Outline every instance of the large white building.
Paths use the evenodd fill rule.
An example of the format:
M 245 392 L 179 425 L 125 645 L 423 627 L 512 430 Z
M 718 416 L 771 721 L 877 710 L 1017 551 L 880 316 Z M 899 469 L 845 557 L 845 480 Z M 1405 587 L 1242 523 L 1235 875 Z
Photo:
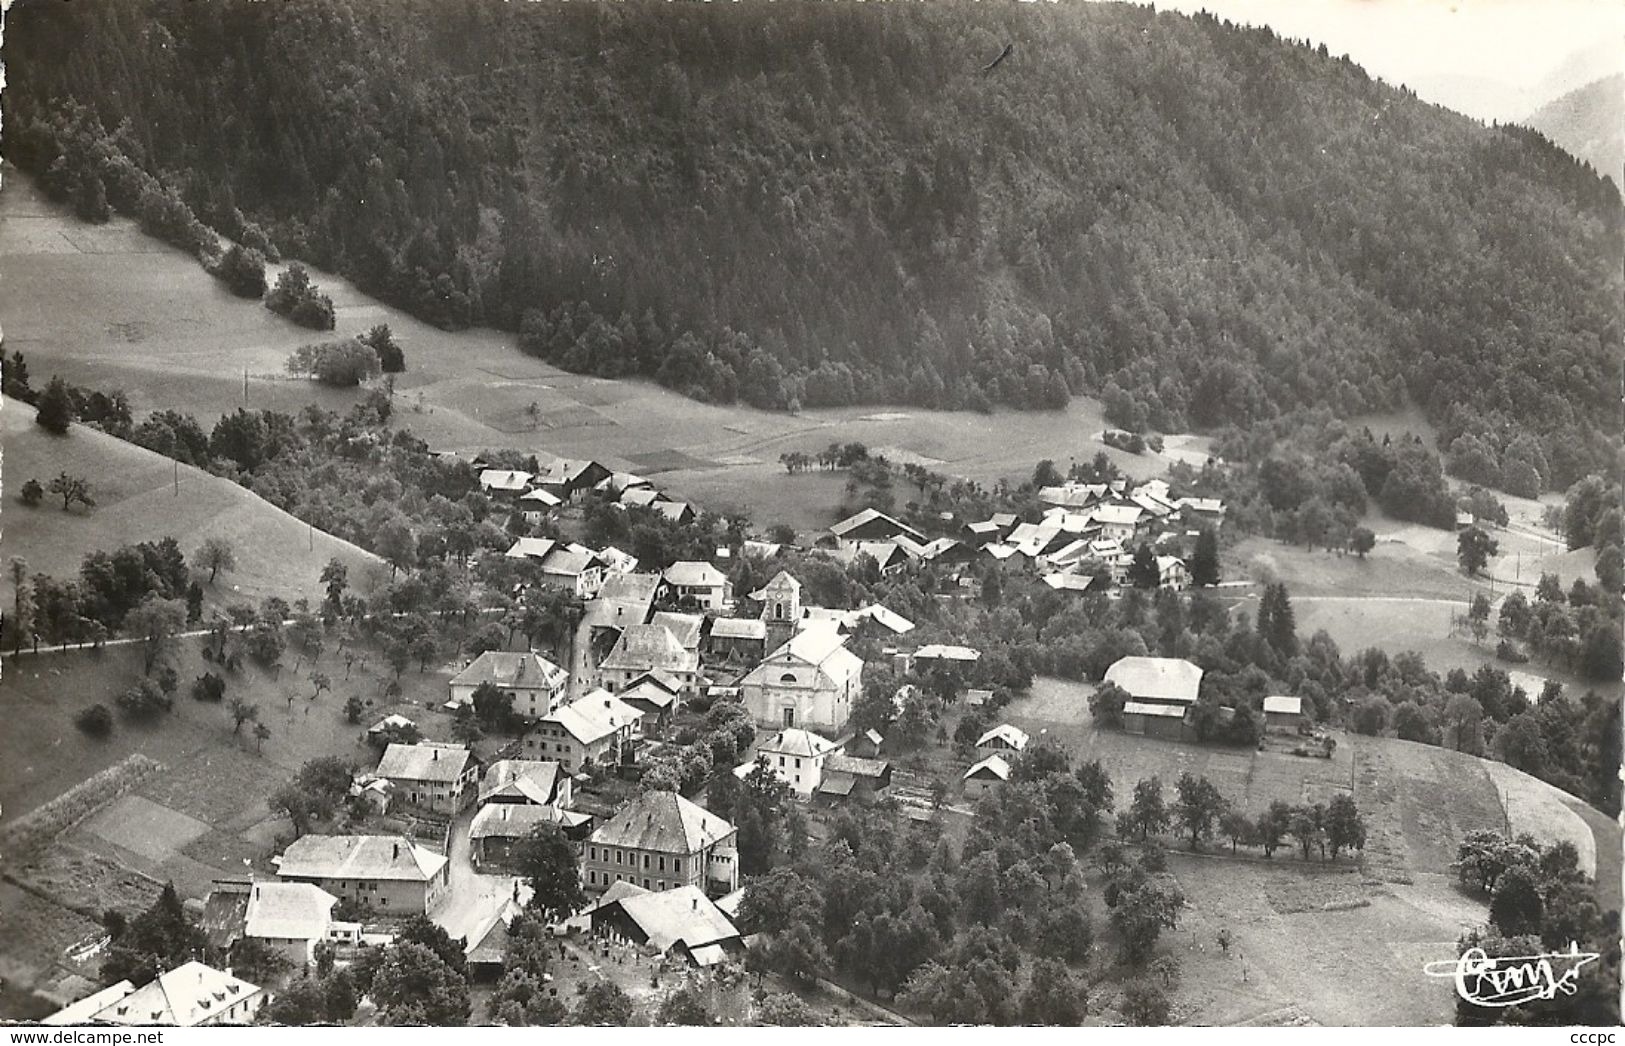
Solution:
M 854 702 L 861 693 L 863 661 L 844 646 L 844 637 L 833 628 L 817 628 L 799 632 L 766 658 L 740 681 L 742 700 L 758 724 L 780 728 L 800 727 L 839 736 L 850 718 Z

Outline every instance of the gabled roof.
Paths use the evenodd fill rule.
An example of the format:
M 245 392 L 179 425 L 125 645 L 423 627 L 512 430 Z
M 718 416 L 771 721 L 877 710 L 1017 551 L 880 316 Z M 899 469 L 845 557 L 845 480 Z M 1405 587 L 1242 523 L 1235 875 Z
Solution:
M 512 920 L 518 916 L 522 909 L 510 898 L 489 920 L 482 929 L 469 936 L 469 943 L 465 951 L 466 960 L 471 964 L 482 965 L 500 965 L 505 962 L 508 944 L 508 933 Z
M 1085 575 L 1057 572 L 1046 575 L 1042 578 L 1043 582 L 1051 588 L 1058 591 L 1079 592 L 1086 591 L 1096 579 L 1091 575 Z
M 486 469 L 480 473 L 479 482 L 482 489 L 506 492 L 516 492 L 524 490 L 532 478 L 532 473 L 521 471 L 494 469 Z
M 542 559 L 557 545 L 556 541 L 546 538 L 521 537 L 517 539 L 504 555 L 509 558 L 525 558 Z
M 1102 504 L 1093 509 L 1094 520 L 1104 524 L 1127 525 L 1137 525 L 1145 514 L 1144 509 L 1137 505 L 1111 504 Z
M 1197 700 L 1203 670 L 1185 659 L 1135 656 L 1120 659 L 1106 671 L 1103 682 L 1116 684 L 1136 699 L 1191 704 Z
M 673 854 L 691 854 L 733 834 L 735 827 L 717 815 L 671 791 L 652 791 L 644 793 L 621 808 L 615 815 L 593 832 L 591 841 L 600 844 Z
M 815 733 L 797 728 L 787 728 L 758 741 L 758 752 L 795 757 L 816 758 L 835 750 L 836 746 L 833 742 Z
M 476 686 L 488 682 L 508 689 L 537 689 L 556 690 L 568 682 L 568 674 L 559 666 L 534 652 L 485 651 L 450 681 L 452 686 Z
M 747 639 L 765 640 L 767 633 L 767 623 L 761 619 L 715 618 L 712 623 L 710 635 L 714 638 Z
M 544 557 L 541 566 L 543 573 L 560 576 L 575 577 L 601 562 L 597 553 L 590 549 L 576 545 L 566 546 L 556 546 Z
M 698 655 L 677 639 L 665 624 L 633 624 L 625 628 L 612 651 L 600 665 L 601 669 L 619 671 L 644 671 L 659 669 L 677 673 L 690 673 L 698 668 Z
M 582 910 L 582 914 L 589 914 L 599 909 L 607 906 L 626 897 L 640 895 L 651 891 L 638 885 L 630 879 L 622 879 L 614 882 L 594 901 Z
M 655 503 L 661 495 L 650 487 L 637 487 L 624 490 L 621 494 L 619 500 L 620 504 L 631 507 L 648 507 Z
M 691 587 L 720 587 L 727 583 L 727 578 L 720 570 L 710 563 L 701 561 L 679 561 L 674 563 L 663 572 L 665 580 L 672 585 Z
M 657 670 L 643 675 L 622 690 L 619 695 L 620 699 L 636 707 L 641 704 L 646 705 L 658 712 L 663 712 L 676 702 L 678 690 L 670 689 L 661 682 L 657 682 L 658 677 L 670 678 L 669 674 Z
M 564 810 L 551 806 L 508 803 L 491 803 L 479 808 L 470 826 L 469 834 L 470 840 L 488 838 L 521 838 L 528 835 L 540 825 L 551 824 L 564 828 L 574 827 L 590 820 L 590 815 L 578 811 Z
M 760 589 L 750 594 L 750 598 L 757 600 L 763 600 L 769 597 L 771 590 L 781 587 L 786 587 L 798 593 L 802 587 L 801 582 L 787 571 L 781 569 Z
M 663 579 L 658 573 L 615 573 L 608 576 L 596 597 L 587 604 L 585 620 L 592 626 L 624 627 L 630 624 L 640 624 L 646 621 Z
M 1024 750 L 1029 741 L 1029 736 L 1022 730 L 1009 724 L 1001 724 L 986 731 L 976 742 L 976 747 L 980 748 L 998 742 L 1012 750 L 1018 752 Z
M 1263 712 L 1270 713 L 1296 715 L 1302 714 L 1302 698 L 1294 696 L 1265 696 L 1263 703 Z
M 737 940 L 740 933 L 723 912 L 696 886 L 688 885 L 665 891 L 647 891 L 626 896 L 614 902 L 643 932 L 652 946 L 663 952 L 680 942 L 691 949 L 715 943 Z
M 872 620 L 896 634 L 905 634 L 916 627 L 914 623 L 881 604 L 870 604 L 854 612 L 855 618 Z
M 331 911 L 339 899 L 310 883 L 267 881 L 253 884 L 247 906 L 244 934 L 251 937 L 309 940 L 325 937 L 331 918 Z
M 1136 505 L 1152 516 L 1159 517 L 1171 514 L 1174 510 L 1172 505 L 1148 492 L 1137 490 L 1130 495 L 1130 500 Z
M 561 499 L 544 489 L 538 488 L 521 495 L 519 499 L 520 503 L 528 503 L 537 504 L 547 507 L 556 507 L 562 504 Z
M 748 556 L 758 556 L 764 558 L 771 558 L 779 554 L 783 547 L 782 543 L 746 539 L 742 544 L 742 553 Z
M 619 549 L 611 544 L 596 552 L 598 557 L 608 569 L 616 573 L 625 574 L 630 573 L 635 570 L 639 562 L 636 556 Z
M 885 760 L 854 757 L 841 754 L 829 756 L 824 765 L 825 773 L 843 773 L 858 777 L 870 777 L 877 778 L 883 775 L 890 764 Z
M 862 540 L 849 542 L 827 552 L 831 559 L 849 569 L 856 561 L 859 555 L 867 555 L 874 559 L 880 569 L 887 569 L 895 559 L 904 555 L 898 544 L 888 540 Z
M 644 714 L 638 709 L 627 704 L 604 690 L 599 689 L 555 710 L 540 722 L 553 723 L 563 728 L 580 744 L 591 745 L 640 720 Z
M 918 649 L 913 656 L 916 660 L 948 660 L 966 662 L 971 662 L 979 660 L 981 653 L 973 648 L 958 645 L 930 644 Z
M 1169 571 L 1186 568 L 1185 561 L 1179 557 L 1165 555 L 1154 557 L 1160 575 L 1166 575 Z
M 135 988 L 129 980 L 121 980 L 69 1005 L 40 1021 L 44 1026 L 68 1026 L 89 1024 L 97 1013 L 134 992 Z
M 245 879 L 216 879 L 204 900 L 198 922 L 206 937 L 210 947 L 224 951 L 242 934 L 245 921 L 249 892 L 254 880 Z
M 528 803 L 544 805 L 552 802 L 558 787 L 561 767 L 557 762 L 549 760 L 528 760 L 506 759 L 491 764 L 482 778 L 477 801 L 484 804 L 495 798 L 520 799 Z
M 440 872 L 447 862 L 447 858 L 426 849 L 405 836 L 367 835 L 330 836 L 326 835 L 304 835 L 290 844 L 282 856 L 278 874 L 285 879 L 304 878 L 378 880 L 425 882 Z
M 625 472 L 613 472 L 597 485 L 597 489 L 619 492 L 634 488 L 651 486 L 649 480 L 636 474 Z
M 973 522 L 966 525 L 966 529 L 972 533 L 979 535 L 998 534 L 1002 529 L 999 524 L 992 520 Z
M 692 506 L 685 502 L 665 500 L 659 500 L 648 507 L 671 522 L 680 522 L 686 517 L 693 514 Z
M 557 485 L 578 483 L 586 473 L 595 468 L 608 474 L 609 470 L 591 460 L 577 460 L 561 459 L 547 465 L 535 477 L 536 482 Z
M 1000 756 L 995 754 L 988 757 L 973 765 L 962 775 L 962 779 L 967 780 L 977 777 L 985 777 L 990 775 L 1002 781 L 1009 781 L 1012 771 L 1008 762 Z
M 918 541 L 924 540 L 923 536 L 916 530 L 888 515 L 873 508 L 867 508 L 831 526 L 830 530 L 838 539 L 856 529 L 876 521 L 883 521 L 893 534 L 905 534 Z
M 430 743 L 408 744 L 392 743 L 386 749 L 374 773 L 383 778 L 449 783 L 455 783 L 467 768 L 471 753 L 464 747 Z
M 667 611 L 655 612 L 649 625 L 665 628 L 676 642 L 685 650 L 694 650 L 698 648 L 705 620 L 704 615 Z
M 417 724 L 412 720 L 400 714 L 391 714 L 383 717 L 368 729 L 368 734 L 381 733 L 390 728 L 402 729 L 409 727 L 416 728 Z
M 1200 514 L 1210 514 L 1223 515 L 1225 511 L 1225 506 L 1222 500 L 1214 498 L 1198 498 L 1186 497 L 1178 500 L 1177 504 L 1181 509 Z
M 114 1001 L 90 1018 L 94 1023 L 145 1026 L 193 1027 L 203 1023 L 237 1003 L 261 991 L 260 987 L 194 960 L 158 976 L 146 985 Z

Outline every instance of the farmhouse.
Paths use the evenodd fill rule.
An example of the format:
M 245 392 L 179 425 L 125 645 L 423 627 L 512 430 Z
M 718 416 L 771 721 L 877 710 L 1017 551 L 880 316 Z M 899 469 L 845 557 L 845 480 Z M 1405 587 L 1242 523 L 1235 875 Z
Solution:
M 648 508 L 655 504 L 661 497 L 660 493 L 652 488 L 647 486 L 630 488 L 622 491 L 618 499 L 618 504 L 628 508 Z
M 1124 704 L 1122 716 L 1124 732 L 1173 740 L 1182 740 L 1186 737 L 1185 724 L 1186 706 L 1131 701 Z
M 746 949 L 740 934 L 732 922 L 702 890 L 695 886 L 681 886 L 665 892 L 653 891 L 623 883 L 588 910 L 592 931 L 595 935 L 651 947 L 661 954 L 678 954 L 697 967 L 710 967 L 743 954 Z
M 296 967 L 314 965 L 316 946 L 329 938 L 333 927 L 332 910 L 339 899 L 317 886 L 302 882 L 271 882 L 253 883 L 248 899 L 243 934 L 280 953 Z
M 503 759 L 491 764 L 480 783 L 478 801 L 481 806 L 490 804 L 568 807 L 572 801 L 572 780 L 569 775 L 562 773 L 560 763 L 550 760 Z
M 494 469 L 484 469 L 479 476 L 479 484 L 482 492 L 492 497 L 512 499 L 522 494 L 529 488 L 532 478 L 532 473 L 521 471 Z
M 1214 526 L 1221 524 L 1225 518 L 1226 508 L 1222 500 L 1213 498 L 1195 498 L 1187 497 L 1179 499 L 1176 503 L 1185 518 L 1194 522 Z
M 733 891 L 738 885 L 737 833 L 733 825 L 672 791 L 650 791 L 635 798 L 591 834 L 581 866 L 586 888 L 601 891 L 618 882 L 648 883 L 643 889 L 662 891 L 693 885 L 716 895 Z
M 726 576 L 712 564 L 700 561 L 678 561 L 663 572 L 664 581 L 671 586 L 673 597 L 680 602 L 687 602 L 709 611 L 721 611 L 731 600 L 731 585 Z
M 127 980 L 106 988 L 46 1019 L 46 1024 L 79 1024 L 162 1027 L 242 1026 L 251 1025 L 271 995 L 260 987 L 195 960 L 163 973 L 141 988 L 133 988 Z M 91 1010 L 92 1003 L 105 1003 L 99 1009 Z
M 817 791 L 822 780 L 825 760 L 839 750 L 835 743 L 815 733 L 795 728 L 787 728 L 758 742 L 756 759 L 741 765 L 740 769 L 746 774 L 763 760 L 801 798 L 807 798 Z
M 386 748 L 375 772 L 377 777 L 390 782 L 395 800 L 424 810 L 453 815 L 472 799 L 471 789 L 477 778 L 477 764 L 464 746 L 424 742 L 417 744 L 391 744 Z
M 1102 682 L 1115 684 L 1128 693 L 1131 699 L 1139 702 L 1188 706 L 1196 702 L 1203 672 L 1201 668 L 1184 659 L 1134 656 L 1121 658 L 1107 669 Z
M 1263 703 L 1263 708 L 1266 730 L 1273 733 L 1297 734 L 1307 729 L 1309 723 L 1303 712 L 1302 698 L 1294 696 L 1265 696 Z
M 1076 594 L 1086 592 L 1096 580 L 1093 576 L 1066 572 L 1053 572 L 1043 576 L 1042 580 L 1047 586 L 1056 591 L 1072 594 Z
M 1102 539 L 1115 540 L 1126 543 L 1134 539 L 1146 515 L 1144 509 L 1135 504 L 1101 504 L 1093 510 L 1094 521 L 1100 524 L 1100 535 Z
M 872 508 L 867 508 L 831 526 L 830 530 L 839 542 L 878 541 L 888 541 L 900 535 L 908 537 L 917 542 L 923 543 L 926 539 L 921 533 L 886 514 Z
M 552 463 L 534 477 L 535 484 L 561 499 L 566 501 L 583 492 L 591 490 L 611 476 L 611 471 L 601 464 L 591 461 L 574 461 L 562 459 Z
M 541 825 L 555 825 L 570 839 L 580 842 L 593 820 L 589 814 L 547 806 L 494 803 L 483 807 L 477 812 L 469 828 L 470 847 L 474 861 L 479 868 L 505 865 L 513 859 L 515 846 Z
M 651 726 L 657 730 L 667 726 L 680 705 L 683 689 L 680 681 L 669 673 L 659 670 L 655 670 L 633 679 L 617 696 L 628 705 L 642 713 L 645 730 Z
M 875 562 L 881 575 L 891 575 L 901 570 L 907 565 L 908 559 L 902 546 L 895 542 L 887 540 L 862 540 L 844 543 L 837 548 L 829 551 L 829 557 L 845 569 L 851 569 L 860 556 L 867 556 Z
M 405 914 L 427 914 L 438 905 L 449 887 L 449 863 L 446 857 L 431 851 L 402 836 L 342 836 L 306 835 L 291 843 L 282 856 L 277 875 L 285 881 L 312 883 L 341 899 L 351 899 L 370 909 Z
M 891 767 L 889 761 L 873 758 L 861 758 L 838 753 L 829 755 L 824 761 L 823 776 L 815 797 L 828 802 L 841 802 L 851 798 L 870 800 L 881 797 L 891 782 Z
M 715 618 L 712 622 L 706 646 L 708 656 L 717 661 L 756 663 L 766 654 L 767 623 L 759 619 Z
M 632 762 L 640 732 L 642 713 L 603 690 L 596 690 L 573 702 L 561 706 L 548 716 L 541 719 L 524 737 L 522 746 L 528 757 L 556 759 L 566 770 L 578 771 L 589 763 L 606 766 Z
M 568 682 L 568 673 L 551 661 L 533 652 L 486 651 L 450 681 L 451 702 L 458 705 L 471 705 L 474 691 L 482 684 L 489 683 L 514 698 L 513 709 L 516 714 L 536 718 L 551 712 L 564 697 Z
M 833 629 L 819 628 L 798 633 L 739 681 L 743 702 L 758 724 L 783 728 L 800 727 L 823 730 L 838 736 L 850 718 L 852 703 L 861 692 L 862 660 L 844 646 L 844 638 Z
M 699 664 L 697 626 L 695 630 L 696 649 L 687 649 L 664 623 L 652 623 L 625 627 L 612 651 L 600 664 L 599 669 L 603 687 L 612 693 L 623 689 L 636 679 L 655 671 L 663 672 L 676 680 L 684 693 L 694 694 L 698 679 Z
M 528 524 L 534 525 L 543 521 L 556 508 L 562 504 L 559 498 L 545 490 L 535 489 L 520 495 L 517 501 L 523 520 Z
M 964 794 L 968 797 L 978 797 L 1009 781 L 1012 773 L 1009 763 L 1000 755 L 989 755 L 968 769 L 962 777 Z
M 975 747 L 978 755 L 984 758 L 991 755 L 999 755 L 1008 762 L 1023 753 L 1030 740 L 1029 736 L 1023 731 L 1009 724 L 1000 724 L 984 733 L 978 740 Z
M 662 498 L 651 504 L 649 508 L 673 524 L 685 524 L 691 522 L 696 515 L 691 505 L 687 502 L 677 501 Z
M 1155 560 L 1158 570 L 1160 587 L 1176 592 L 1184 590 L 1189 587 L 1190 581 L 1189 571 L 1184 560 L 1173 556 L 1156 556 Z

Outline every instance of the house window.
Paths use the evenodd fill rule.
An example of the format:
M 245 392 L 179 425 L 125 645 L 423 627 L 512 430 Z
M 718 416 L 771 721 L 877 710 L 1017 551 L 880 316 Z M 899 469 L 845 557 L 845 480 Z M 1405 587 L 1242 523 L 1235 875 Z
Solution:
M 666 861 L 664 856 L 660 856 L 658 859 L 658 870 L 662 872 L 666 871 Z
M 650 855 L 646 853 L 642 855 L 642 865 L 645 870 L 648 870 L 650 866 Z
M 797 769 L 801 768 L 802 761 L 799 757 L 794 760 L 794 765 Z
M 681 874 L 682 869 L 681 865 L 682 865 L 681 859 L 675 858 L 673 860 L 673 873 Z
M 778 764 L 781 768 L 785 766 L 785 759 L 782 755 L 778 757 Z
M 616 850 L 614 855 L 615 859 L 615 863 L 618 865 L 623 863 L 622 856 L 622 851 Z
M 589 848 L 590 852 L 590 859 L 596 861 L 598 858 L 597 850 L 595 846 Z
M 785 707 L 782 709 L 783 727 L 793 727 L 795 719 L 795 711 L 793 707 Z
M 597 881 L 597 876 L 595 871 L 589 870 L 588 875 L 589 885 L 596 885 Z

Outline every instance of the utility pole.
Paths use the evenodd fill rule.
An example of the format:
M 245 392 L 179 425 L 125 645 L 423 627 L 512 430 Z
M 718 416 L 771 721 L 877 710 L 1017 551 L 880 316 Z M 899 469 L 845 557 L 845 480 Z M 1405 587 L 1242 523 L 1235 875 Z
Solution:
M 174 470 L 173 482 L 174 486 L 174 496 L 178 498 L 178 460 L 172 462 Z
M 246 408 L 248 402 L 248 374 L 246 364 L 243 370 L 243 403 Z

